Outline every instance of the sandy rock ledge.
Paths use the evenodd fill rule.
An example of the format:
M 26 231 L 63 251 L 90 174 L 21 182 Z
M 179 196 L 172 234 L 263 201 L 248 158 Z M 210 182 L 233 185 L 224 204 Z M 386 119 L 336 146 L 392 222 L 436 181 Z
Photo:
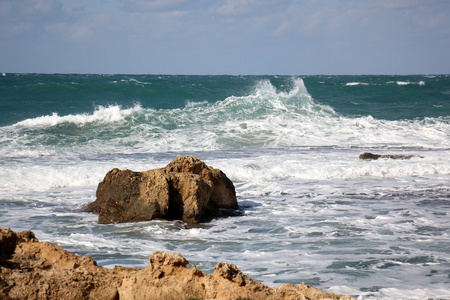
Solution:
M 284 284 L 280 287 L 269 287 L 244 275 L 235 265 L 223 262 L 216 264 L 213 274 L 206 274 L 193 265 L 188 269 L 189 263 L 181 254 L 156 251 L 150 256 L 150 263 L 145 269 L 117 266 L 113 269 L 101 267 L 89 256 L 80 257 L 48 242 L 39 242 L 31 231 L 15 232 L 8 228 L 0 228 L 0 299 L 100 299 L 117 300 L 162 299 L 166 300 L 177 299 L 271 299 L 275 300 L 286 299 L 355 299 L 351 297 L 326 292 L 302 283 L 298 285 Z

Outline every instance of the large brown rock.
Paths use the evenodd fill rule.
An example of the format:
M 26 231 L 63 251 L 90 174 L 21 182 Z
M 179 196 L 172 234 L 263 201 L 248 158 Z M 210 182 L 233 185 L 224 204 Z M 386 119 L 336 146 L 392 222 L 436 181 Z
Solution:
M 112 169 L 98 185 L 95 201 L 87 206 L 87 211 L 99 213 L 99 224 L 145 221 L 156 219 L 182 220 L 188 223 L 198 223 L 212 218 L 235 214 L 238 207 L 234 186 L 230 179 L 221 171 L 208 166 L 193 156 L 178 156 L 164 168 L 155 169 L 143 172 L 135 172 L 127 170 Z
M 298 285 L 284 284 L 280 287 L 269 287 L 244 275 L 235 265 L 222 262 L 217 264 L 213 274 L 207 274 L 193 266 L 187 269 L 189 263 L 181 254 L 156 251 L 150 256 L 150 263 L 145 269 L 117 266 L 113 269 L 101 268 L 90 256 L 80 257 L 52 244 L 39 242 L 31 231 L 17 233 L 7 228 L 0 228 L 0 261 L 0 299 L 10 300 L 15 299 L 49 299 L 82 300 L 86 299 L 105 300 L 141 300 L 232 299 L 275 300 L 302 299 L 336 299 L 349 300 L 355 298 L 326 292 L 302 283 Z

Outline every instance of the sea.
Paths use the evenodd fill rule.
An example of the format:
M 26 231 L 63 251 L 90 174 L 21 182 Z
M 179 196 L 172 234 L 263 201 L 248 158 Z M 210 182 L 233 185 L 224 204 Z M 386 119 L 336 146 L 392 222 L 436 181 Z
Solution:
M 102 266 L 111 268 L 115 265 L 145 267 L 152 252 L 158 250 L 181 253 L 191 264 L 211 274 L 216 263 L 223 261 L 234 264 L 248 276 L 270 286 L 302 282 L 332 292 L 352 295 L 359 299 L 450 299 L 450 75 L 282 76 L 228 76 L 65 74 L 24 74 L 0 73 L 0 227 L 9 227 L 15 231 L 32 230 L 40 241 L 48 241 L 81 256 L 90 255 Z M 211 166 L 222 170 L 234 183 L 242 215 L 214 220 L 197 226 L 190 226 L 174 220 L 115 224 L 98 224 L 98 215 L 84 211 L 86 205 L 95 200 L 97 185 L 112 168 L 140 171 L 163 167 L 180 155 L 193 155 Z M 414 155 L 409 159 L 360 160 L 359 155 L 365 152 L 384 155 Z

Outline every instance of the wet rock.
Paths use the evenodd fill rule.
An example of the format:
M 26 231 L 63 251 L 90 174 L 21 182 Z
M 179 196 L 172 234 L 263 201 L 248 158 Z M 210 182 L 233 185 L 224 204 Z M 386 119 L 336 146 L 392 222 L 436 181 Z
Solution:
M 379 158 L 399 159 L 409 159 L 415 156 L 413 155 L 384 155 L 374 154 L 367 152 L 365 152 L 359 156 L 360 159 L 369 160 L 376 160 Z
M 156 219 L 181 220 L 187 223 L 195 224 L 213 218 L 234 215 L 238 209 L 238 205 L 234 186 L 230 179 L 220 170 L 208 166 L 203 162 L 192 156 L 178 156 L 164 168 L 155 169 L 143 172 L 134 172 L 130 170 L 120 170 L 116 168 L 108 172 L 103 180 L 98 186 L 95 201 L 87 206 L 87 211 L 99 213 L 99 224 L 145 221 Z

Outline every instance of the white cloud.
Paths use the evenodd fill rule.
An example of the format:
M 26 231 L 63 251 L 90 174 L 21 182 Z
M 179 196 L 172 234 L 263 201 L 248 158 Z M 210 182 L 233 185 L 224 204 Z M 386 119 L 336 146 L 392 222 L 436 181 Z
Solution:
M 53 22 L 56 20 L 60 20 L 70 18 L 66 11 L 62 10 L 62 3 L 58 0 L 24 0 L 20 1 L 10 0 L 3 0 L 0 3 L 0 23 L 21 22 L 31 23 L 44 22 Z
M 44 26 L 45 32 L 49 34 L 59 38 L 61 40 L 67 41 L 72 43 L 85 42 L 90 38 L 94 37 L 94 29 L 92 24 L 78 24 L 80 23 L 70 24 L 61 22 L 59 23 L 55 23 Z
M 37 38 L 43 34 L 45 34 L 45 28 L 63 23 L 67 24 L 75 21 L 75 16 L 63 8 L 63 6 L 59 0 L 25 0 L 21 1 L 9 0 L 3 0 L 0 3 L 0 36 L 4 38 L 11 39 Z
M 216 7 L 216 11 L 218 14 L 229 15 L 235 15 L 248 13 L 255 10 L 261 4 L 260 1 L 252 0 L 228 0 L 224 1 Z
M 188 9 L 190 5 L 191 7 L 194 6 L 192 1 L 180 0 L 123 0 L 123 9 L 128 12 L 136 13 L 155 12 L 167 11 L 176 10 L 180 10 L 181 8 Z

